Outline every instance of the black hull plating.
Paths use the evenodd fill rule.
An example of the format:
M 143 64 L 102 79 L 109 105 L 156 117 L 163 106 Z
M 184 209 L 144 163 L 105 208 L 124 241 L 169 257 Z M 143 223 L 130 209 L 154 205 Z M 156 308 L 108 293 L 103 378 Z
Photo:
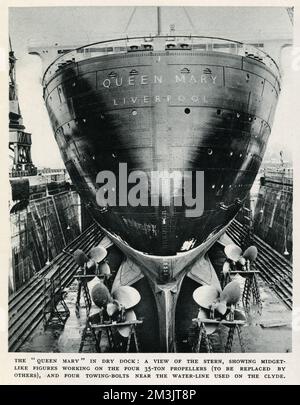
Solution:
M 250 189 L 260 166 L 270 132 L 279 91 L 278 81 L 268 68 L 261 63 L 243 57 L 214 52 L 178 52 L 174 51 L 101 56 L 68 65 L 59 70 L 45 86 L 44 97 L 55 134 L 64 162 L 76 187 L 96 219 L 103 227 L 120 238 L 134 249 L 151 255 L 166 256 L 197 247 L 221 230 L 233 218 Z M 96 203 L 96 175 L 103 170 L 110 170 L 118 174 L 119 163 L 128 163 L 128 172 L 133 170 L 154 171 L 192 170 L 204 171 L 204 214 L 194 218 L 185 217 L 185 208 L 171 206 L 149 207 L 112 207 L 105 209 Z

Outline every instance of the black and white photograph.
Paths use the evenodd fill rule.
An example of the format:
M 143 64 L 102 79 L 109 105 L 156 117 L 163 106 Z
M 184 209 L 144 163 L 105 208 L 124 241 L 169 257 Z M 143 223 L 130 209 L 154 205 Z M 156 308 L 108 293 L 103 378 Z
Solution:
M 188 353 L 190 358 L 213 354 L 292 353 L 293 267 L 293 138 L 298 130 L 294 126 L 291 98 L 294 90 L 293 72 L 293 40 L 294 6 L 215 6 L 133 5 L 129 2 L 122 5 L 44 6 L 8 7 L 8 47 L 9 123 L 7 183 L 9 191 L 8 212 L 10 225 L 8 287 L 8 352 L 13 353 L 70 353 L 74 354 L 145 353 Z

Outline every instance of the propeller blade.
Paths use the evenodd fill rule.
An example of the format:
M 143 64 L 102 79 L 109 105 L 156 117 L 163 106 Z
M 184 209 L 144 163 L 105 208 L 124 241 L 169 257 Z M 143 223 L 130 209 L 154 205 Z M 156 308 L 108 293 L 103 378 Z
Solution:
M 129 309 L 133 307 L 138 304 L 141 298 L 141 297 L 138 291 L 134 288 L 130 286 L 122 286 L 113 292 L 113 298 L 119 302 L 125 309 Z
M 110 293 L 108 289 L 103 283 L 99 282 L 99 283 L 95 285 L 92 289 L 91 294 L 92 299 L 96 306 L 100 308 L 105 307 L 108 303 L 112 301 L 112 299 Z
M 86 275 L 92 275 L 96 273 L 97 265 L 95 261 L 93 260 L 89 260 L 86 264 Z
M 122 327 L 118 327 L 117 329 L 121 336 L 125 337 L 123 338 L 128 338 L 130 332 L 131 326 L 120 326 Z M 131 321 L 135 321 L 137 319 L 136 316 L 135 312 L 132 310 L 128 310 L 130 311 L 126 311 L 125 316 L 125 322 Z
M 246 259 L 242 256 L 238 259 L 238 263 L 242 265 L 243 266 L 245 266 L 246 262 Z
M 101 283 L 101 282 L 98 277 L 95 276 L 93 279 L 89 279 L 87 280 L 87 284 L 89 291 L 91 297 L 92 290 L 94 286 L 100 283 Z
M 209 335 L 213 333 L 217 329 L 218 325 L 219 324 L 205 324 L 205 329 L 207 334 Z M 208 313 L 204 309 L 200 308 L 198 314 L 198 319 L 205 321 L 205 319 L 209 319 Z
M 242 251 L 240 247 L 234 244 L 230 244 L 226 246 L 225 246 L 224 250 L 226 257 L 233 261 L 236 262 L 242 254 Z
M 241 291 L 239 283 L 236 281 L 231 281 L 231 282 L 227 284 L 223 290 L 220 295 L 220 301 L 221 305 L 223 302 L 226 306 L 235 305 L 240 299 L 241 295 Z
M 243 312 L 239 310 L 235 309 L 234 312 L 234 320 L 245 321 L 246 321 L 246 318 Z
M 247 248 L 244 253 L 243 256 L 245 259 L 250 261 L 251 262 L 255 261 L 257 257 L 258 253 L 256 246 L 251 246 Z
M 77 249 L 74 253 L 73 256 L 74 260 L 78 266 L 82 267 L 87 261 L 88 263 L 89 258 L 88 257 L 81 249 Z
M 227 261 L 225 261 L 223 265 L 223 269 L 221 270 L 223 270 L 223 274 L 226 274 L 230 272 L 230 263 Z
M 223 302 L 219 302 L 216 306 L 216 310 L 222 315 L 226 315 L 225 314 L 227 310 L 227 306 L 225 301 L 221 301 Z
M 110 268 L 108 264 L 109 263 L 104 262 L 102 263 L 100 263 L 98 267 L 99 273 L 101 275 L 110 275 L 111 273 Z
M 89 257 L 97 263 L 101 262 L 107 255 L 107 251 L 104 247 L 100 246 L 97 246 L 92 248 L 89 253 Z
M 217 301 L 219 296 L 219 292 L 215 287 L 206 285 L 204 286 L 199 287 L 193 291 L 193 298 L 197 304 L 203 308 L 209 309 L 213 303 Z
M 118 302 L 115 299 L 113 302 L 109 302 L 107 305 L 107 314 L 111 317 L 117 312 L 120 310 L 120 306 Z

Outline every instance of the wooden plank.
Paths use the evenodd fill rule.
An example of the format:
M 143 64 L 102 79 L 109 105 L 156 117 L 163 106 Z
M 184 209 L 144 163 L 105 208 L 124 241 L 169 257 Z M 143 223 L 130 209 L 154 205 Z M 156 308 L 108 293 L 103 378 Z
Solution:
M 281 319 L 272 319 L 270 320 L 265 320 L 260 322 L 260 326 L 264 328 L 268 328 L 279 327 L 288 325 L 288 322 L 285 321 Z
M 220 324 L 227 326 L 241 325 L 245 325 L 245 323 L 247 322 L 238 320 L 234 321 L 222 320 L 209 319 L 205 318 L 206 319 L 197 318 L 195 318 L 191 321 L 199 323 L 200 325 L 200 323 L 217 325 Z
M 141 324 L 144 322 L 141 320 L 133 320 L 135 321 L 119 322 L 113 322 L 105 324 L 93 324 L 91 323 L 90 325 L 93 329 L 98 330 L 114 327 L 128 326 L 133 325 Z

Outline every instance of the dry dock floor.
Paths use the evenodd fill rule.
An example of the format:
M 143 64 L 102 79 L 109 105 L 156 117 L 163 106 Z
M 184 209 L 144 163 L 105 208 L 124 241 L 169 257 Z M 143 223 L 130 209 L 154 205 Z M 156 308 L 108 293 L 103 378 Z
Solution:
M 282 302 L 271 288 L 259 278 L 258 281 L 263 307 L 262 315 L 258 316 L 254 312 L 251 323 L 243 327 L 243 337 L 246 353 L 283 353 L 292 351 L 292 344 L 291 311 Z M 31 336 L 20 348 L 17 352 L 41 352 L 74 353 L 78 352 L 81 340 L 81 334 L 85 325 L 86 313 L 83 302 L 77 317 L 75 310 L 75 306 L 77 290 L 77 281 L 74 281 L 68 289 L 65 300 L 70 310 L 70 315 L 63 329 L 51 327 L 44 328 L 43 324 L 39 325 Z M 226 340 L 228 329 L 224 327 L 220 327 L 212 337 L 213 348 L 214 352 L 224 352 L 224 347 Z M 95 346 L 93 340 L 88 338 L 83 349 L 84 352 L 95 352 Z M 241 349 L 236 335 L 232 347 L 232 352 L 240 352 Z M 106 341 L 102 338 L 101 347 L 102 352 L 107 351 Z M 241 285 L 244 282 L 240 276 L 240 278 Z

